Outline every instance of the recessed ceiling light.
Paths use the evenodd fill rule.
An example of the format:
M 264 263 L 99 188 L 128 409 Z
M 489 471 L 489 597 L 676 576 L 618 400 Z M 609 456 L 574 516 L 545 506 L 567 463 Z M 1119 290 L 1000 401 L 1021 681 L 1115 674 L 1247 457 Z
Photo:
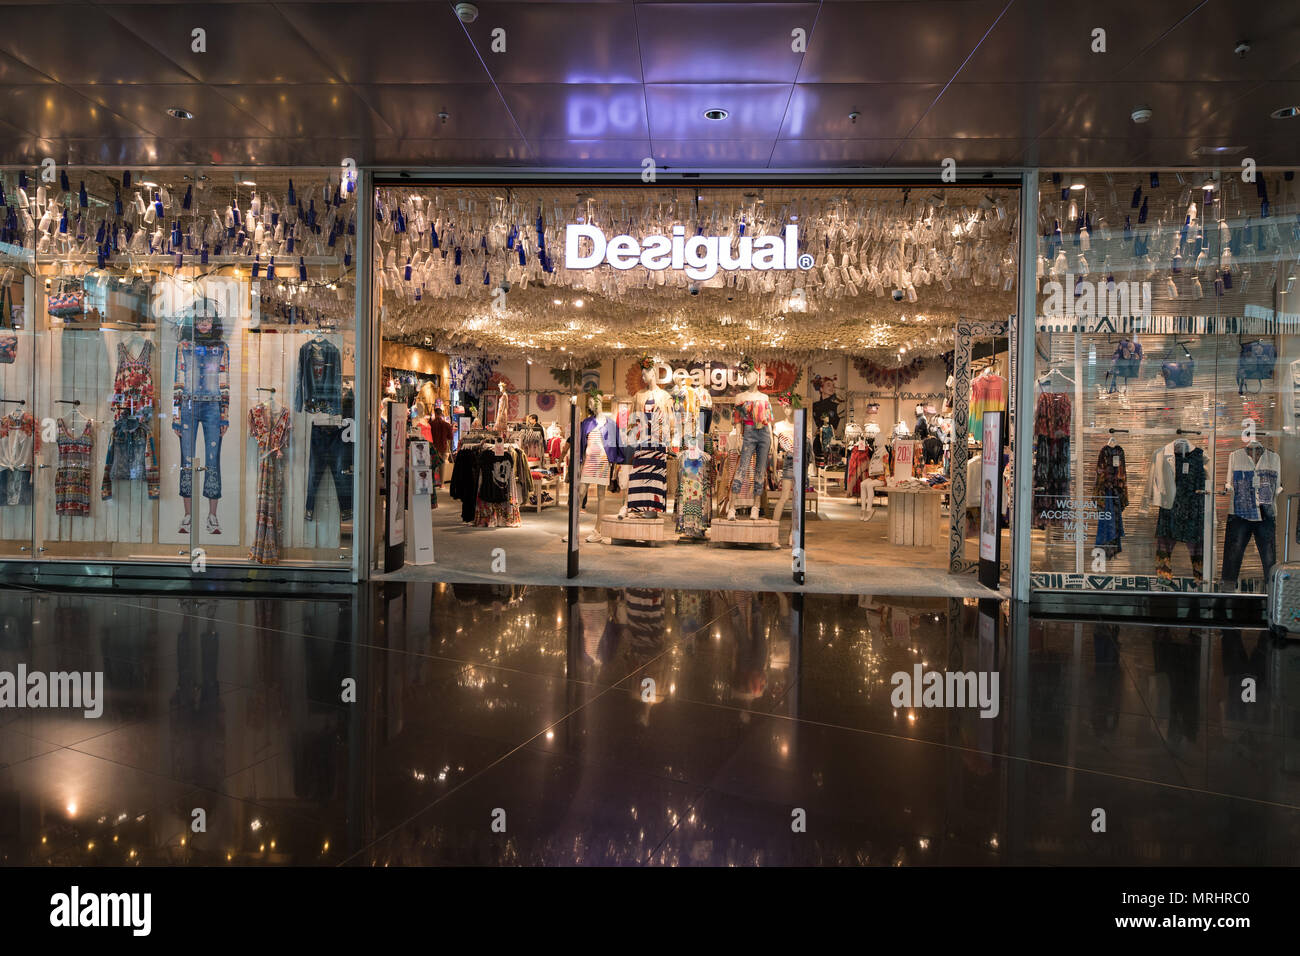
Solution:
M 249 187 L 255 187 L 257 183 L 253 180 L 249 179 L 245 179 L 240 181 L 241 185 Z
M 573 304 L 578 308 L 582 308 L 584 304 L 584 300 L 580 299 L 576 299 Z
M 1074 175 L 1071 180 L 1070 189 L 1075 190 L 1082 190 L 1086 188 L 1086 184 L 1083 176 L 1079 175 Z
M 1137 124 L 1144 124 L 1150 121 L 1153 115 L 1153 111 L 1148 106 L 1138 106 L 1132 111 L 1131 116 L 1132 121 Z
M 729 112 L 725 109 L 719 108 L 712 108 L 704 111 L 703 115 L 707 119 L 713 121 L 720 121 L 724 120 L 729 116 Z
M 1288 106 L 1275 110 L 1270 114 L 1271 118 L 1278 119 L 1287 119 L 1294 118 L 1300 114 L 1300 107 L 1294 106 Z
M 1220 155 L 1241 152 L 1245 150 L 1244 146 L 1203 146 L 1196 147 L 1193 151 L 1194 154 L 1205 155 Z
M 166 112 L 174 118 L 188 120 L 193 118 L 193 113 L 183 108 L 169 108 Z

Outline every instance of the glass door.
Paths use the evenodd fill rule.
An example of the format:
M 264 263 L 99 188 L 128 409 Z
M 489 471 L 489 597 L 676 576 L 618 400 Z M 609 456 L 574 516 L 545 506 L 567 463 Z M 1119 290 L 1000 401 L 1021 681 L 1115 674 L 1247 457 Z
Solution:
M 36 359 L 33 323 L 37 315 L 31 304 L 37 284 L 30 273 L 30 258 L 0 256 L 0 559 L 29 559 L 35 554 L 34 489 L 35 470 L 43 437 L 41 425 L 34 408 Z

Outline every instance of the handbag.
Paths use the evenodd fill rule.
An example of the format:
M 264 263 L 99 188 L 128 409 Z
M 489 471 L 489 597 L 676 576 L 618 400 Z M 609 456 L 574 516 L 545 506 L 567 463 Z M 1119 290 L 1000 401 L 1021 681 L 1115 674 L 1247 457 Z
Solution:
M 1246 394 L 1250 391 L 1246 386 L 1247 381 L 1256 380 L 1261 382 L 1258 392 L 1262 390 L 1262 380 L 1272 379 L 1276 360 L 1276 349 L 1273 343 L 1259 340 L 1241 344 L 1237 373 L 1237 381 L 1239 388 L 1239 394 Z
M 0 285 L 0 324 L 4 328 L 0 333 L 0 364 L 12 364 L 16 361 L 18 348 L 18 336 L 14 330 L 12 308 L 12 294 L 7 285 Z
M 1195 364 L 1194 359 L 1185 345 L 1180 344 L 1184 352 L 1184 358 L 1176 361 L 1165 359 L 1160 368 L 1160 373 L 1164 379 L 1167 388 L 1181 388 L 1190 387 L 1193 383 Z
M 50 316 L 65 319 L 76 318 L 84 315 L 84 288 L 71 288 L 64 284 L 59 290 L 50 294 L 47 298 L 48 312 Z
M 1125 338 L 1120 341 L 1112 357 L 1111 367 L 1106 377 L 1110 382 L 1110 392 L 1114 392 L 1121 379 L 1129 380 L 1138 377 L 1143 353 L 1141 345 L 1135 341 Z

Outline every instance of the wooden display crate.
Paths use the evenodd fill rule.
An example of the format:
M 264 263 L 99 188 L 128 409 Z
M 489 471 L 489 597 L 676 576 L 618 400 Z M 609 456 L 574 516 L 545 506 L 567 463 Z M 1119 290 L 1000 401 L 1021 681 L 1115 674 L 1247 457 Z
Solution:
M 667 518 L 664 516 L 647 518 L 635 517 L 620 518 L 616 517 L 604 517 L 601 522 L 601 535 L 614 543 L 652 543 L 656 545 L 673 539 L 669 538 Z
M 714 518 L 708 532 L 708 538 L 711 543 L 721 543 L 766 546 L 779 549 L 779 522 L 768 519 L 744 519 L 728 520 Z

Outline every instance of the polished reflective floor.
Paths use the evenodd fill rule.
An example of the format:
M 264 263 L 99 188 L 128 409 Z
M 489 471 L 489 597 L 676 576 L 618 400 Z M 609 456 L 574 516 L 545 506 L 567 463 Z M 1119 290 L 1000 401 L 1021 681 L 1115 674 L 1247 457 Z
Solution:
M 1292 864 L 1300 859 L 1300 643 L 1279 643 L 1264 632 L 1017 620 L 1006 604 L 962 600 L 760 593 L 389 583 L 342 600 L 228 599 L 0 591 L 0 672 L 103 672 L 103 716 L 66 708 L 0 708 L 0 856 L 5 864 L 194 865 L 628 864 L 739 865 Z M 998 676 L 997 695 L 984 706 L 895 706 L 891 676 L 919 669 Z

